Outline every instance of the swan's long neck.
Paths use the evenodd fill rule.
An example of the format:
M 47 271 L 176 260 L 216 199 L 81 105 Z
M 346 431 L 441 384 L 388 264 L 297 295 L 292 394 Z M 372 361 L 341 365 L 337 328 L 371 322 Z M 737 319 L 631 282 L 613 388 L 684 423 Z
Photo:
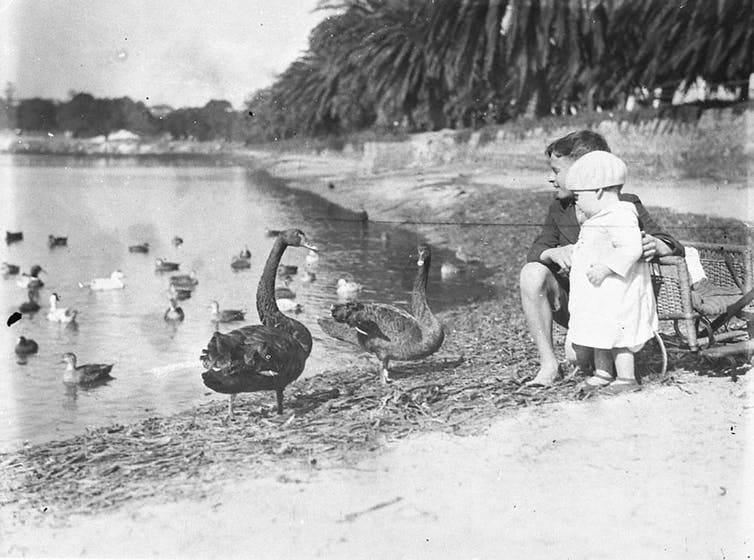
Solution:
M 426 292 L 428 282 L 429 270 L 431 262 L 431 256 L 427 255 L 422 264 L 419 268 L 415 280 L 411 298 L 411 306 L 412 314 L 422 323 L 428 323 L 436 321 L 429 307 L 427 299 Z
M 287 247 L 286 242 L 278 236 L 273 246 L 267 260 L 257 288 L 257 309 L 262 325 L 273 328 L 282 328 L 292 336 L 302 347 L 308 355 L 311 351 L 312 345 L 311 335 L 304 325 L 294 319 L 283 314 L 278 307 L 275 296 L 275 281 L 281 258 Z

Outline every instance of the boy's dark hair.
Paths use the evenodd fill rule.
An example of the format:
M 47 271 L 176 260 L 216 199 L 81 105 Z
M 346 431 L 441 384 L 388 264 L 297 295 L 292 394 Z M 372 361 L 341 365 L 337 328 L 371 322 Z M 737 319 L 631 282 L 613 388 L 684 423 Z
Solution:
M 605 139 L 601 134 L 588 130 L 582 130 L 570 133 L 550 143 L 545 150 L 545 154 L 549 157 L 567 157 L 576 159 L 592 151 L 603 151 L 610 152 L 610 149 Z

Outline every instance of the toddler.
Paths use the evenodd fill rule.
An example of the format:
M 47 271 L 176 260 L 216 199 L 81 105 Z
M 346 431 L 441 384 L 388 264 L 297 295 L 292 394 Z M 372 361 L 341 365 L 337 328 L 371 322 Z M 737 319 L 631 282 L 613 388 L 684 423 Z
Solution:
M 642 260 L 642 238 L 635 207 L 632 203 L 620 201 L 618 196 L 626 177 L 626 165 L 621 159 L 606 151 L 593 151 L 575 161 L 566 177 L 566 188 L 574 193 L 576 206 L 584 216 L 578 240 L 574 248 L 570 273 L 569 328 L 568 337 L 576 353 L 577 360 L 582 367 L 590 362 L 592 351 L 594 356 L 594 374 L 584 382 L 588 387 L 604 387 L 603 391 L 614 393 L 640 388 L 635 375 L 634 353 L 641 349 L 646 341 L 652 338 L 658 327 L 658 319 L 648 263 Z

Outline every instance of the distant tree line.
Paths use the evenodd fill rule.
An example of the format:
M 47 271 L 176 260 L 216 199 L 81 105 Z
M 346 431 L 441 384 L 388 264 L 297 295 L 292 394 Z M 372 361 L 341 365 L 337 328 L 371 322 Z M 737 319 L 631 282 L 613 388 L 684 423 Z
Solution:
M 369 127 L 388 127 L 398 122 L 408 131 L 477 126 L 487 123 L 500 123 L 520 115 L 541 116 L 585 109 L 622 107 L 629 95 L 636 93 L 649 104 L 659 89 L 659 99 L 668 103 L 676 89 L 701 77 L 711 85 L 724 84 L 746 100 L 748 75 L 754 71 L 754 1 L 742 0 L 323 0 L 318 7 L 332 11 L 310 34 L 308 50 L 279 76 L 273 85 L 249 97 L 246 107 L 255 121 L 248 127 L 251 138 L 262 140 L 347 132 Z
M 67 133 L 76 138 L 87 138 L 101 135 L 107 137 L 113 132 L 124 129 L 143 136 L 154 136 L 168 133 L 173 139 L 218 140 L 243 140 L 244 113 L 234 111 L 230 102 L 221 100 L 211 100 L 204 107 L 156 110 L 148 108 L 143 102 L 136 102 L 127 97 L 115 98 L 97 98 L 87 93 L 72 93 L 68 101 L 60 102 L 49 99 L 35 98 L 15 100 L 13 85 L 7 84 L 4 97 L 0 101 L 0 128 L 15 129 L 25 132 L 42 132 Z
M 365 129 L 414 131 L 472 127 L 501 123 L 522 115 L 537 117 L 585 110 L 622 108 L 631 94 L 640 103 L 669 102 L 675 91 L 701 78 L 712 86 L 723 85 L 746 101 L 748 77 L 754 70 L 754 0 L 320 0 L 319 8 L 330 13 L 310 34 L 308 49 L 266 88 L 250 94 L 243 111 L 234 111 L 228 101 L 212 100 L 203 107 L 158 111 L 128 98 L 98 99 L 87 93 L 74 93 L 64 102 L 36 98 L 16 101 L 9 85 L 0 104 L 0 127 L 34 131 L 69 131 L 74 137 L 102 136 L 123 128 L 144 135 L 168 133 L 174 139 L 272 141 L 300 137 L 347 134 Z

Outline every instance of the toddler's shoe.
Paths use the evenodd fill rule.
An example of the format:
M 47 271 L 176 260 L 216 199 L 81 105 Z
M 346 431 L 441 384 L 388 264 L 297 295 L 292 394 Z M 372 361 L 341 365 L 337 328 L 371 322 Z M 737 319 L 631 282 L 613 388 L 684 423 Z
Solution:
M 641 385 L 635 381 L 616 380 L 601 389 L 600 392 L 602 394 L 615 395 L 623 393 L 641 391 Z

